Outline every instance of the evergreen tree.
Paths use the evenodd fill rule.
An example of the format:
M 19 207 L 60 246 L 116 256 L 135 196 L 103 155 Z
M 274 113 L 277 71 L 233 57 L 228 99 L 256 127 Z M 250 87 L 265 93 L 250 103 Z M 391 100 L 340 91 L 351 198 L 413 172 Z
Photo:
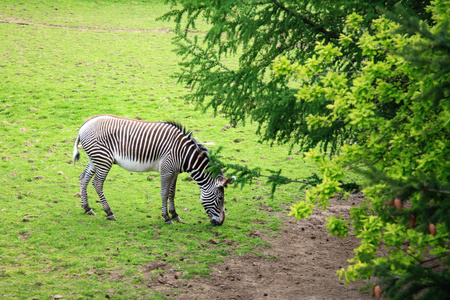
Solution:
M 162 19 L 175 19 L 177 37 L 175 41 L 179 53 L 183 58 L 179 80 L 193 88 L 192 93 L 187 97 L 207 108 L 220 109 L 229 117 L 232 124 L 249 120 L 257 122 L 260 126 L 257 132 L 265 141 L 302 146 L 304 151 L 319 144 L 333 153 L 347 138 L 354 138 L 354 132 L 350 130 L 341 122 L 334 122 L 331 126 L 324 128 L 312 128 L 305 122 L 308 115 L 322 112 L 328 103 L 325 99 L 322 103 L 310 103 L 305 100 L 298 101 L 296 88 L 291 86 L 286 78 L 272 75 L 271 68 L 275 58 L 283 57 L 299 63 L 313 58 L 312 54 L 316 41 L 323 41 L 338 45 L 340 36 L 344 32 L 346 16 L 354 12 L 363 17 L 361 25 L 369 30 L 371 21 L 379 15 L 377 7 L 391 8 L 400 1 L 394 0 L 354 1 L 344 0 L 329 1 L 313 0 L 307 1 L 301 0 L 293 1 L 271 0 L 266 1 L 252 0 L 168 0 L 175 8 Z M 342 58 L 348 63 L 342 71 L 352 73 L 359 68 L 364 58 L 359 47 L 350 43 L 343 51 Z M 430 14 L 424 9 L 429 1 L 404 0 L 399 2 L 428 21 Z M 205 19 L 211 26 L 206 35 L 189 33 L 195 30 L 196 20 L 201 17 Z M 235 66 L 226 63 L 227 56 L 239 56 L 239 64 Z

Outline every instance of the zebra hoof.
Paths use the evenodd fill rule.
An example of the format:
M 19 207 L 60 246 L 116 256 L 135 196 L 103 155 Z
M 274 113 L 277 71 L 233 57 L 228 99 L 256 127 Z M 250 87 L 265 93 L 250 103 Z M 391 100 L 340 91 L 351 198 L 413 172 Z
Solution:
M 173 220 L 171 219 L 166 221 L 165 220 L 165 224 L 172 225 L 174 224 Z
M 96 215 L 96 214 L 91 208 L 90 210 L 85 212 L 86 215 Z
M 115 214 L 110 214 L 112 215 L 108 215 L 106 218 L 109 220 L 117 221 L 115 220 L 117 220 L 114 215 Z
M 171 219 L 174 220 L 177 222 L 182 222 L 181 218 L 178 216 L 177 216 L 174 218 Z

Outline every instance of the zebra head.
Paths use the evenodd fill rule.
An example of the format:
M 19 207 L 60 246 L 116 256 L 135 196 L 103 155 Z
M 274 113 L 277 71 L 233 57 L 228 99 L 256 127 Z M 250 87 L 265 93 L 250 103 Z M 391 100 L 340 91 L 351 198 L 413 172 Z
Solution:
M 208 188 L 204 189 L 201 189 L 201 202 L 210 218 L 210 221 L 213 226 L 218 226 L 222 225 L 225 219 L 224 196 L 224 188 L 226 187 L 236 179 L 234 176 L 228 179 L 227 179 L 223 173 L 221 173 L 212 181 Z

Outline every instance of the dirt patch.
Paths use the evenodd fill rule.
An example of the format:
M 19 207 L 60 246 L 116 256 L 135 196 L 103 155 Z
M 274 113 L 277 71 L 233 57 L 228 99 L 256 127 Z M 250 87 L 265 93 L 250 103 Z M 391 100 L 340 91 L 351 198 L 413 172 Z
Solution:
M 266 257 L 252 255 L 228 257 L 223 264 L 212 266 L 211 278 L 196 278 L 187 280 L 181 279 L 182 274 L 165 266 L 165 273 L 154 278 L 149 288 L 176 299 L 326 299 L 373 299 L 371 295 L 358 293 L 358 289 L 362 284 L 356 283 L 345 286 L 338 279 L 336 271 L 348 265 L 347 260 L 353 257 L 353 249 L 359 246 L 359 242 L 353 237 L 341 239 L 329 235 L 325 227 L 325 219 L 331 215 L 348 217 L 350 206 L 359 205 L 362 199 L 360 195 L 352 195 L 349 201 L 340 201 L 332 200 L 330 208 L 325 212 L 317 209 L 309 219 L 295 222 L 284 213 L 279 214 L 284 224 L 281 234 L 275 238 L 261 234 L 258 235 L 273 246 L 261 250 Z M 149 271 L 155 267 L 148 265 Z

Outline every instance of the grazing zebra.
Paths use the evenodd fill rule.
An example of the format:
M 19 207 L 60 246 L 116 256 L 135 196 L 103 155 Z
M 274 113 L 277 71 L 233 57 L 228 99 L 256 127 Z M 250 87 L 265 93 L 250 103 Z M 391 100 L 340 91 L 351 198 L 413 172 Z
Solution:
M 211 176 L 211 172 L 204 172 L 208 167 L 210 161 L 207 154 L 207 148 L 199 143 L 180 125 L 172 122 L 162 123 L 155 123 L 130 119 L 109 115 L 99 115 L 90 118 L 81 126 L 74 147 L 73 159 L 75 164 L 79 158 L 78 145 L 81 144 L 88 156 L 88 164 L 79 177 L 81 193 L 81 204 L 86 214 L 95 215 L 88 203 L 87 194 L 87 186 L 94 175 L 93 184 L 109 220 L 116 220 L 103 192 L 103 184 L 112 165 L 116 164 L 127 170 L 135 172 L 159 171 L 161 175 L 162 214 L 166 223 L 171 224 L 175 221 L 180 221 L 174 205 L 177 176 L 183 172 L 188 172 L 197 183 L 201 192 L 201 202 L 213 225 L 222 225 L 225 219 L 224 198 L 224 190 L 235 178 L 226 179 L 223 173 L 214 178 Z M 167 209 L 167 202 L 169 198 L 169 211 L 172 217 L 169 216 Z

